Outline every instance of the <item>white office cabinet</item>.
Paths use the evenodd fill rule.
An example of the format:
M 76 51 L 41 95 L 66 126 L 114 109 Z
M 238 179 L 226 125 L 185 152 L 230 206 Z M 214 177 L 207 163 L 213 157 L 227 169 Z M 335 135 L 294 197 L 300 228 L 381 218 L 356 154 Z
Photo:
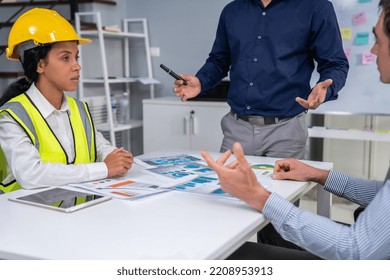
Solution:
M 189 101 L 183 102 L 178 98 L 169 98 L 147 99 L 143 100 L 144 139 L 144 153 L 171 149 L 181 149 L 194 150 L 198 151 L 202 149 L 215 152 L 219 152 L 223 137 L 220 123 L 223 116 L 229 112 L 229 106 L 224 102 L 196 101 Z
M 113 146 L 123 146 L 130 150 L 130 130 L 142 126 L 142 119 L 131 119 L 125 123 L 118 123 L 119 108 L 113 111 L 113 107 L 119 107 L 119 100 L 125 91 L 131 95 L 131 83 L 140 83 L 146 87 L 149 94 L 148 98 L 154 98 L 154 85 L 159 82 L 153 78 L 147 22 L 146 19 L 123 19 L 123 28 L 113 28 L 103 27 L 100 12 L 78 12 L 76 16 L 76 30 L 80 37 L 86 37 L 92 39 L 93 43 L 79 46 L 79 53 L 82 70 L 80 74 L 79 98 L 89 104 L 97 130 L 107 133 Z M 131 108 L 131 96 L 129 96 L 129 111 Z M 92 25 L 84 22 L 94 23 Z M 125 144 L 123 138 L 127 140 Z

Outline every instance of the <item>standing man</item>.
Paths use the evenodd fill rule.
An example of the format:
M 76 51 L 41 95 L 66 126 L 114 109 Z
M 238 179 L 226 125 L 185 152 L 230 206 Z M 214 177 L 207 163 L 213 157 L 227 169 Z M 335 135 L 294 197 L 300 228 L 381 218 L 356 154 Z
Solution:
M 327 0 L 235 0 L 228 4 L 222 11 L 213 47 L 206 62 L 196 75 L 181 75 L 187 82 L 186 87 L 181 80 L 175 82 L 174 92 L 184 101 L 206 92 L 216 86 L 230 72 L 230 84 L 227 101 L 231 108 L 230 112 L 222 118 L 221 124 L 224 136 L 221 148 L 221 153 L 231 148 L 234 142 L 241 142 L 246 155 L 304 158 L 308 132 L 305 120 L 305 112 L 309 109 L 315 109 L 324 102 L 337 99 L 338 93 L 345 83 L 349 65 L 343 49 L 338 23 L 332 4 Z M 320 75 L 319 81 L 314 88 L 310 89 L 310 80 L 315 66 L 314 61 L 318 63 L 317 68 Z

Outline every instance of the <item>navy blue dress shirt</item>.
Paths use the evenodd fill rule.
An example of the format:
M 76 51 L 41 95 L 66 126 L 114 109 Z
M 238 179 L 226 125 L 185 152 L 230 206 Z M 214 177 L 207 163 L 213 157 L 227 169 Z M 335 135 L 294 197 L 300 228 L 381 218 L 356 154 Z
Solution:
M 234 112 L 240 115 L 257 115 L 284 118 L 294 116 L 306 110 L 294 100 L 298 96 L 306 99 L 311 91 L 310 81 L 316 62 L 321 81 L 331 78 L 334 82 L 327 90 L 326 101 L 337 99 L 339 90 L 345 85 L 349 65 L 343 49 L 340 32 L 334 8 L 328 0 L 273 0 L 265 9 L 259 0 L 236 0 L 225 6 L 220 17 L 215 40 L 210 54 L 205 64 L 196 74 L 202 85 L 202 94 L 214 87 L 230 72 L 230 83 L 228 95 L 228 103 Z

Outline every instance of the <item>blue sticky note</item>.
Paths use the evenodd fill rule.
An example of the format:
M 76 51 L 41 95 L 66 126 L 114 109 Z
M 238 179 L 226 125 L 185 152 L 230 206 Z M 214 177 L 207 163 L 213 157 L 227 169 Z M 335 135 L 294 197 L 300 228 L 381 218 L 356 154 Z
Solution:
M 372 0 L 359 0 L 358 3 L 367 3 L 372 2 Z
M 361 33 L 357 33 L 355 40 L 355 44 L 358 45 L 367 45 L 369 42 L 369 32 L 359 32 Z

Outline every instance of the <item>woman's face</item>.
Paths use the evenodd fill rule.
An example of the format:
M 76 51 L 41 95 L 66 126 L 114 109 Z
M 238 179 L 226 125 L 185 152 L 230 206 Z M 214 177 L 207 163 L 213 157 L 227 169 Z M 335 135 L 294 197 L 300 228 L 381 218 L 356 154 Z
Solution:
M 37 72 L 39 73 L 38 84 L 44 86 L 46 90 L 53 90 L 61 92 L 66 91 L 74 91 L 77 89 L 79 78 L 79 73 L 81 68 L 78 62 L 78 54 L 79 54 L 77 42 L 73 41 L 68 41 L 64 42 L 60 42 L 54 43 L 46 58 L 39 61 L 37 68 Z

